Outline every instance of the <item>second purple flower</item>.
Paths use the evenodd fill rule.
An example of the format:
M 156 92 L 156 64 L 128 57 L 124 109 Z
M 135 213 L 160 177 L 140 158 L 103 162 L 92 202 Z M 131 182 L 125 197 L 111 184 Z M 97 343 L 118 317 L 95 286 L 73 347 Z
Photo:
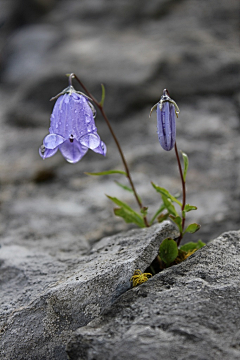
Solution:
M 170 97 L 168 92 L 165 88 L 159 102 L 152 107 L 150 114 L 150 116 L 152 112 L 157 106 L 157 122 L 158 136 L 160 144 L 164 150 L 169 151 L 174 147 L 176 139 L 176 115 L 178 115 L 180 111 L 176 103 Z
M 93 106 L 89 101 L 88 97 L 74 89 L 72 85 L 71 85 L 58 95 L 51 117 L 51 121 L 48 135 L 44 138 L 43 143 L 39 150 L 40 156 L 44 159 L 53 156 L 59 149 L 65 159 L 71 163 L 77 163 L 86 153 L 90 149 L 105 156 L 106 154 L 106 146 L 98 134 L 94 119 L 95 114 L 95 110 Z

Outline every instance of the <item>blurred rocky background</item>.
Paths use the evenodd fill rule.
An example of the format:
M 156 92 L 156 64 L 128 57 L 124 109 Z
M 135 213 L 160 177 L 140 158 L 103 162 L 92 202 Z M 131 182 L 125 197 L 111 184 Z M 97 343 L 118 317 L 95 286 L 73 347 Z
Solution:
M 77 272 L 84 276 L 83 259 L 87 258 L 92 245 L 106 235 L 111 235 L 133 227 L 113 215 L 113 205 L 105 195 L 117 196 L 137 210 L 133 196 L 116 185 L 114 179 L 128 183 L 116 175 L 107 177 L 91 178 L 83 173 L 116 169 L 123 170 L 119 155 L 105 123 L 99 113 L 96 119 L 99 134 L 108 147 L 106 158 L 89 151 L 79 163 L 74 165 L 67 163 L 59 153 L 43 162 L 37 151 L 48 131 L 50 115 L 54 103 L 48 101 L 68 85 L 66 73 L 75 72 L 96 98 L 101 98 L 101 82 L 106 86 L 105 109 L 122 146 L 138 191 L 145 206 L 149 206 L 149 216 L 153 215 L 160 205 L 160 196 L 152 189 L 151 180 L 175 194 L 182 191 L 174 152 L 165 152 L 160 146 L 156 132 L 156 113 L 149 119 L 149 110 L 159 99 L 164 88 L 168 89 L 171 96 L 179 105 L 181 112 L 177 124 L 177 147 L 188 154 L 190 161 L 187 183 L 187 202 L 198 207 L 198 211 L 189 214 L 188 221 L 199 222 L 203 226 L 191 239 L 208 242 L 227 230 L 239 230 L 240 202 L 240 46 L 240 0 L 121 0 L 0 0 L 0 191 L 0 246 L 1 324 L 9 323 L 10 339 L 15 336 L 15 328 L 11 326 L 12 316 L 20 320 L 21 330 L 16 330 L 21 336 L 25 317 L 17 317 L 35 302 L 48 307 L 45 295 L 64 276 L 71 278 Z M 30 317 L 30 324 L 37 333 L 39 324 Z M 31 343 L 25 335 L 20 340 L 32 347 Z M 103 268 L 93 276 L 106 276 Z M 71 295 L 70 291 L 68 307 L 71 313 Z M 50 315 L 55 313 L 53 300 Z M 80 287 L 74 283 L 77 295 Z M 31 331 L 26 321 L 25 331 Z M 76 90 L 83 90 L 74 82 Z M 96 287 L 93 291 L 105 291 Z M 10 346 L 6 339 L 6 349 Z M 61 309 L 65 311 L 65 302 Z
M 178 147 L 189 155 L 190 163 L 187 181 L 187 202 L 198 207 L 198 211 L 191 213 L 188 218 L 202 224 L 202 229 L 191 238 L 207 242 L 225 231 L 239 229 L 240 171 L 239 123 L 240 109 L 240 2 L 236 0 L 152 0 L 112 1 L 102 0 L 1 0 L 0 27 L 1 56 L 0 61 L 0 119 L 1 123 L 0 142 L 0 229 L 2 246 L 15 245 L 27 247 L 63 259 L 88 249 L 90 243 L 98 240 L 106 234 L 112 234 L 132 227 L 113 215 L 113 204 L 106 198 L 105 194 L 119 197 L 137 209 L 134 198 L 115 184 L 113 180 L 126 181 L 118 176 L 91 178 L 83 173 L 113 169 L 123 169 L 116 147 L 102 118 L 99 113 L 96 122 L 100 136 L 107 145 L 108 150 L 106 158 L 89 151 L 79 163 L 74 165 L 67 163 L 59 152 L 53 157 L 44 161 L 39 156 L 38 149 L 48 131 L 50 114 L 53 106 L 49 99 L 68 85 L 66 73 L 75 72 L 95 96 L 100 99 L 102 82 L 106 86 L 105 109 L 121 143 L 139 193 L 151 216 L 160 205 L 160 199 L 151 186 L 152 181 L 174 193 L 180 193 L 181 187 L 174 152 L 164 152 L 160 146 L 156 132 L 156 114 L 149 120 L 149 110 L 159 99 L 164 88 L 168 89 L 172 98 L 178 103 L 181 111 L 177 126 L 177 137 Z M 81 91 L 78 83 L 73 84 Z

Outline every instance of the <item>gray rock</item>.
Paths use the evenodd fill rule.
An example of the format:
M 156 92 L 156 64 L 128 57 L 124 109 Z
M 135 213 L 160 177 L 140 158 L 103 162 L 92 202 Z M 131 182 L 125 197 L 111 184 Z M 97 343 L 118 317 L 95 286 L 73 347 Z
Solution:
M 83 326 L 93 319 L 101 314 L 104 309 L 109 308 L 120 295 L 130 289 L 130 279 L 136 269 L 143 271 L 149 266 L 156 256 L 161 241 L 167 237 L 176 237 L 177 233 L 169 221 L 147 229 L 135 230 L 103 239 L 94 246 L 88 256 L 78 252 L 72 252 L 67 258 L 57 259 L 52 256 L 48 256 L 35 250 L 29 251 L 23 247 L 3 246 L 0 253 L 2 282 L 1 302 L 3 311 L 1 315 L 1 356 L 5 359 L 25 359 L 27 354 L 27 359 L 66 359 L 65 346 L 72 331 L 76 330 L 79 326 Z
M 68 344 L 67 350 L 70 360 L 97 360 L 114 359 L 118 360 L 133 359 L 139 360 L 152 359 L 159 359 L 232 360 L 240 359 L 240 325 L 239 302 L 240 278 L 239 272 L 240 266 L 240 231 L 226 233 L 195 253 L 186 261 L 161 272 L 145 283 L 125 293 L 106 311 L 98 318 L 86 326 L 75 331 Z

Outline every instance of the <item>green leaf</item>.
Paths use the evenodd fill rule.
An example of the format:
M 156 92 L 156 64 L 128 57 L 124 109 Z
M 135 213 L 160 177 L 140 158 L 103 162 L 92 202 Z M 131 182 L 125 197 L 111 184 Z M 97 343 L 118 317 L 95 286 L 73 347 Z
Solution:
M 184 234 L 187 233 L 194 233 L 199 230 L 201 226 L 200 225 L 196 223 L 193 223 L 189 225 L 184 232 Z
M 101 106 L 103 107 L 105 98 L 105 88 L 103 84 L 101 84 L 102 91 L 102 95 L 100 105 Z
M 169 213 L 165 213 L 167 214 L 160 214 L 157 219 L 159 223 L 163 222 L 164 220 L 168 219 L 169 215 Z
M 129 206 L 125 203 L 121 201 L 115 197 L 113 197 L 106 195 L 109 199 L 113 201 L 116 205 L 120 206 L 120 208 L 115 208 L 114 211 L 115 215 L 118 216 L 122 217 L 125 221 L 127 223 L 134 223 L 138 225 L 140 227 L 145 227 L 145 224 L 143 219 L 141 215 L 136 212 Z
M 113 201 L 116 205 L 123 207 L 129 210 L 129 211 L 133 211 L 135 213 L 141 218 L 141 216 L 137 213 L 128 205 L 117 198 L 116 197 L 112 197 L 108 195 L 106 195 L 109 199 Z
M 94 173 L 86 172 L 83 174 L 94 176 L 108 175 L 111 174 L 122 174 L 126 176 L 127 176 L 126 172 L 119 170 L 110 170 L 108 171 L 98 172 Z
M 170 215 L 169 217 L 171 218 L 173 222 L 175 222 L 178 227 L 178 228 L 181 234 L 182 232 L 182 220 L 180 216 L 176 216 Z
M 166 238 L 161 244 L 159 250 L 159 255 L 162 261 L 168 266 L 175 260 L 178 255 L 178 249 L 177 244 L 174 240 L 170 238 Z
M 199 249 L 205 246 L 207 244 L 205 243 L 200 240 L 199 239 L 197 243 L 198 245 L 198 249 Z
M 172 201 L 176 203 L 177 203 L 181 208 L 182 204 L 177 198 L 172 195 L 164 188 L 160 187 L 156 185 L 152 182 L 152 186 L 154 187 L 157 192 L 161 193 L 161 195 L 163 195 L 168 198 L 172 200 Z
M 115 215 L 123 218 L 126 223 L 133 223 L 137 225 L 142 228 L 146 226 L 145 225 L 141 217 L 141 221 L 136 215 L 134 212 L 131 212 L 126 209 L 122 207 L 123 208 L 116 208 L 114 209 L 114 213 Z
M 185 244 L 180 247 L 180 250 L 187 252 L 190 251 L 197 249 L 197 250 L 201 248 L 207 244 L 203 243 L 200 239 L 197 243 L 191 242 L 189 242 Z
M 133 193 L 134 193 L 132 189 L 129 187 L 120 183 L 121 182 L 115 181 L 116 184 L 125 190 L 130 192 Z M 140 196 L 137 195 L 138 198 L 141 204 L 141 200 Z
M 197 207 L 195 206 L 191 206 L 193 205 L 186 204 L 184 208 L 184 211 L 187 212 L 194 210 L 197 210 Z
M 165 205 L 163 203 L 158 210 L 156 212 L 152 218 L 150 222 L 150 225 L 152 225 L 155 220 L 160 213 L 165 209 Z
M 125 185 L 124 185 L 119 182 L 115 180 L 114 182 L 120 187 L 127 191 L 131 192 L 132 194 L 133 192 L 133 190 L 129 187 Z
M 133 223 L 137 225 L 142 228 L 146 226 L 145 225 L 144 222 L 137 218 L 134 213 L 130 212 L 124 208 L 115 208 L 114 210 L 114 214 L 117 216 L 122 217 L 125 222 L 128 223 Z
M 178 216 L 178 214 L 173 204 L 172 203 L 166 196 L 162 195 L 162 199 L 166 209 L 167 209 L 169 213 L 175 216 Z
M 191 242 L 189 242 L 185 244 L 180 247 L 180 250 L 183 251 L 187 252 L 190 251 L 197 249 L 197 243 Z
M 184 165 L 184 169 L 183 174 L 184 182 L 186 182 L 186 177 L 189 164 L 188 156 L 183 152 L 181 151 L 183 159 Z

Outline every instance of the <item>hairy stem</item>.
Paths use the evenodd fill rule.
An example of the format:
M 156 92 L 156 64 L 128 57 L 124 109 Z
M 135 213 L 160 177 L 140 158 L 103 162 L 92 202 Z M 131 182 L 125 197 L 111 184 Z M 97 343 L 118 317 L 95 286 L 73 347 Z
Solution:
M 182 203 L 182 211 L 184 210 L 186 202 L 186 185 L 184 180 L 182 168 L 181 164 L 177 147 L 177 143 L 175 141 L 175 152 L 177 160 L 179 170 L 182 186 L 182 198 L 183 196 Z M 181 232 L 177 242 L 178 247 L 179 246 L 182 238 L 183 236 L 185 222 L 185 218 L 182 214 L 182 232 Z
M 134 195 L 138 204 L 140 209 L 144 208 L 137 194 L 127 163 L 124 155 L 119 142 L 106 115 L 103 108 L 102 104 L 97 101 L 93 96 L 87 89 L 78 77 L 77 77 L 74 73 L 70 74 L 69 79 L 75 78 L 81 86 L 87 95 L 94 103 L 97 106 L 101 113 L 106 123 L 115 142 L 121 157 L 127 176 L 128 179 Z M 143 217 L 146 227 L 150 227 L 147 219 L 146 216 Z M 69 82 L 71 81 L 70 79 Z

